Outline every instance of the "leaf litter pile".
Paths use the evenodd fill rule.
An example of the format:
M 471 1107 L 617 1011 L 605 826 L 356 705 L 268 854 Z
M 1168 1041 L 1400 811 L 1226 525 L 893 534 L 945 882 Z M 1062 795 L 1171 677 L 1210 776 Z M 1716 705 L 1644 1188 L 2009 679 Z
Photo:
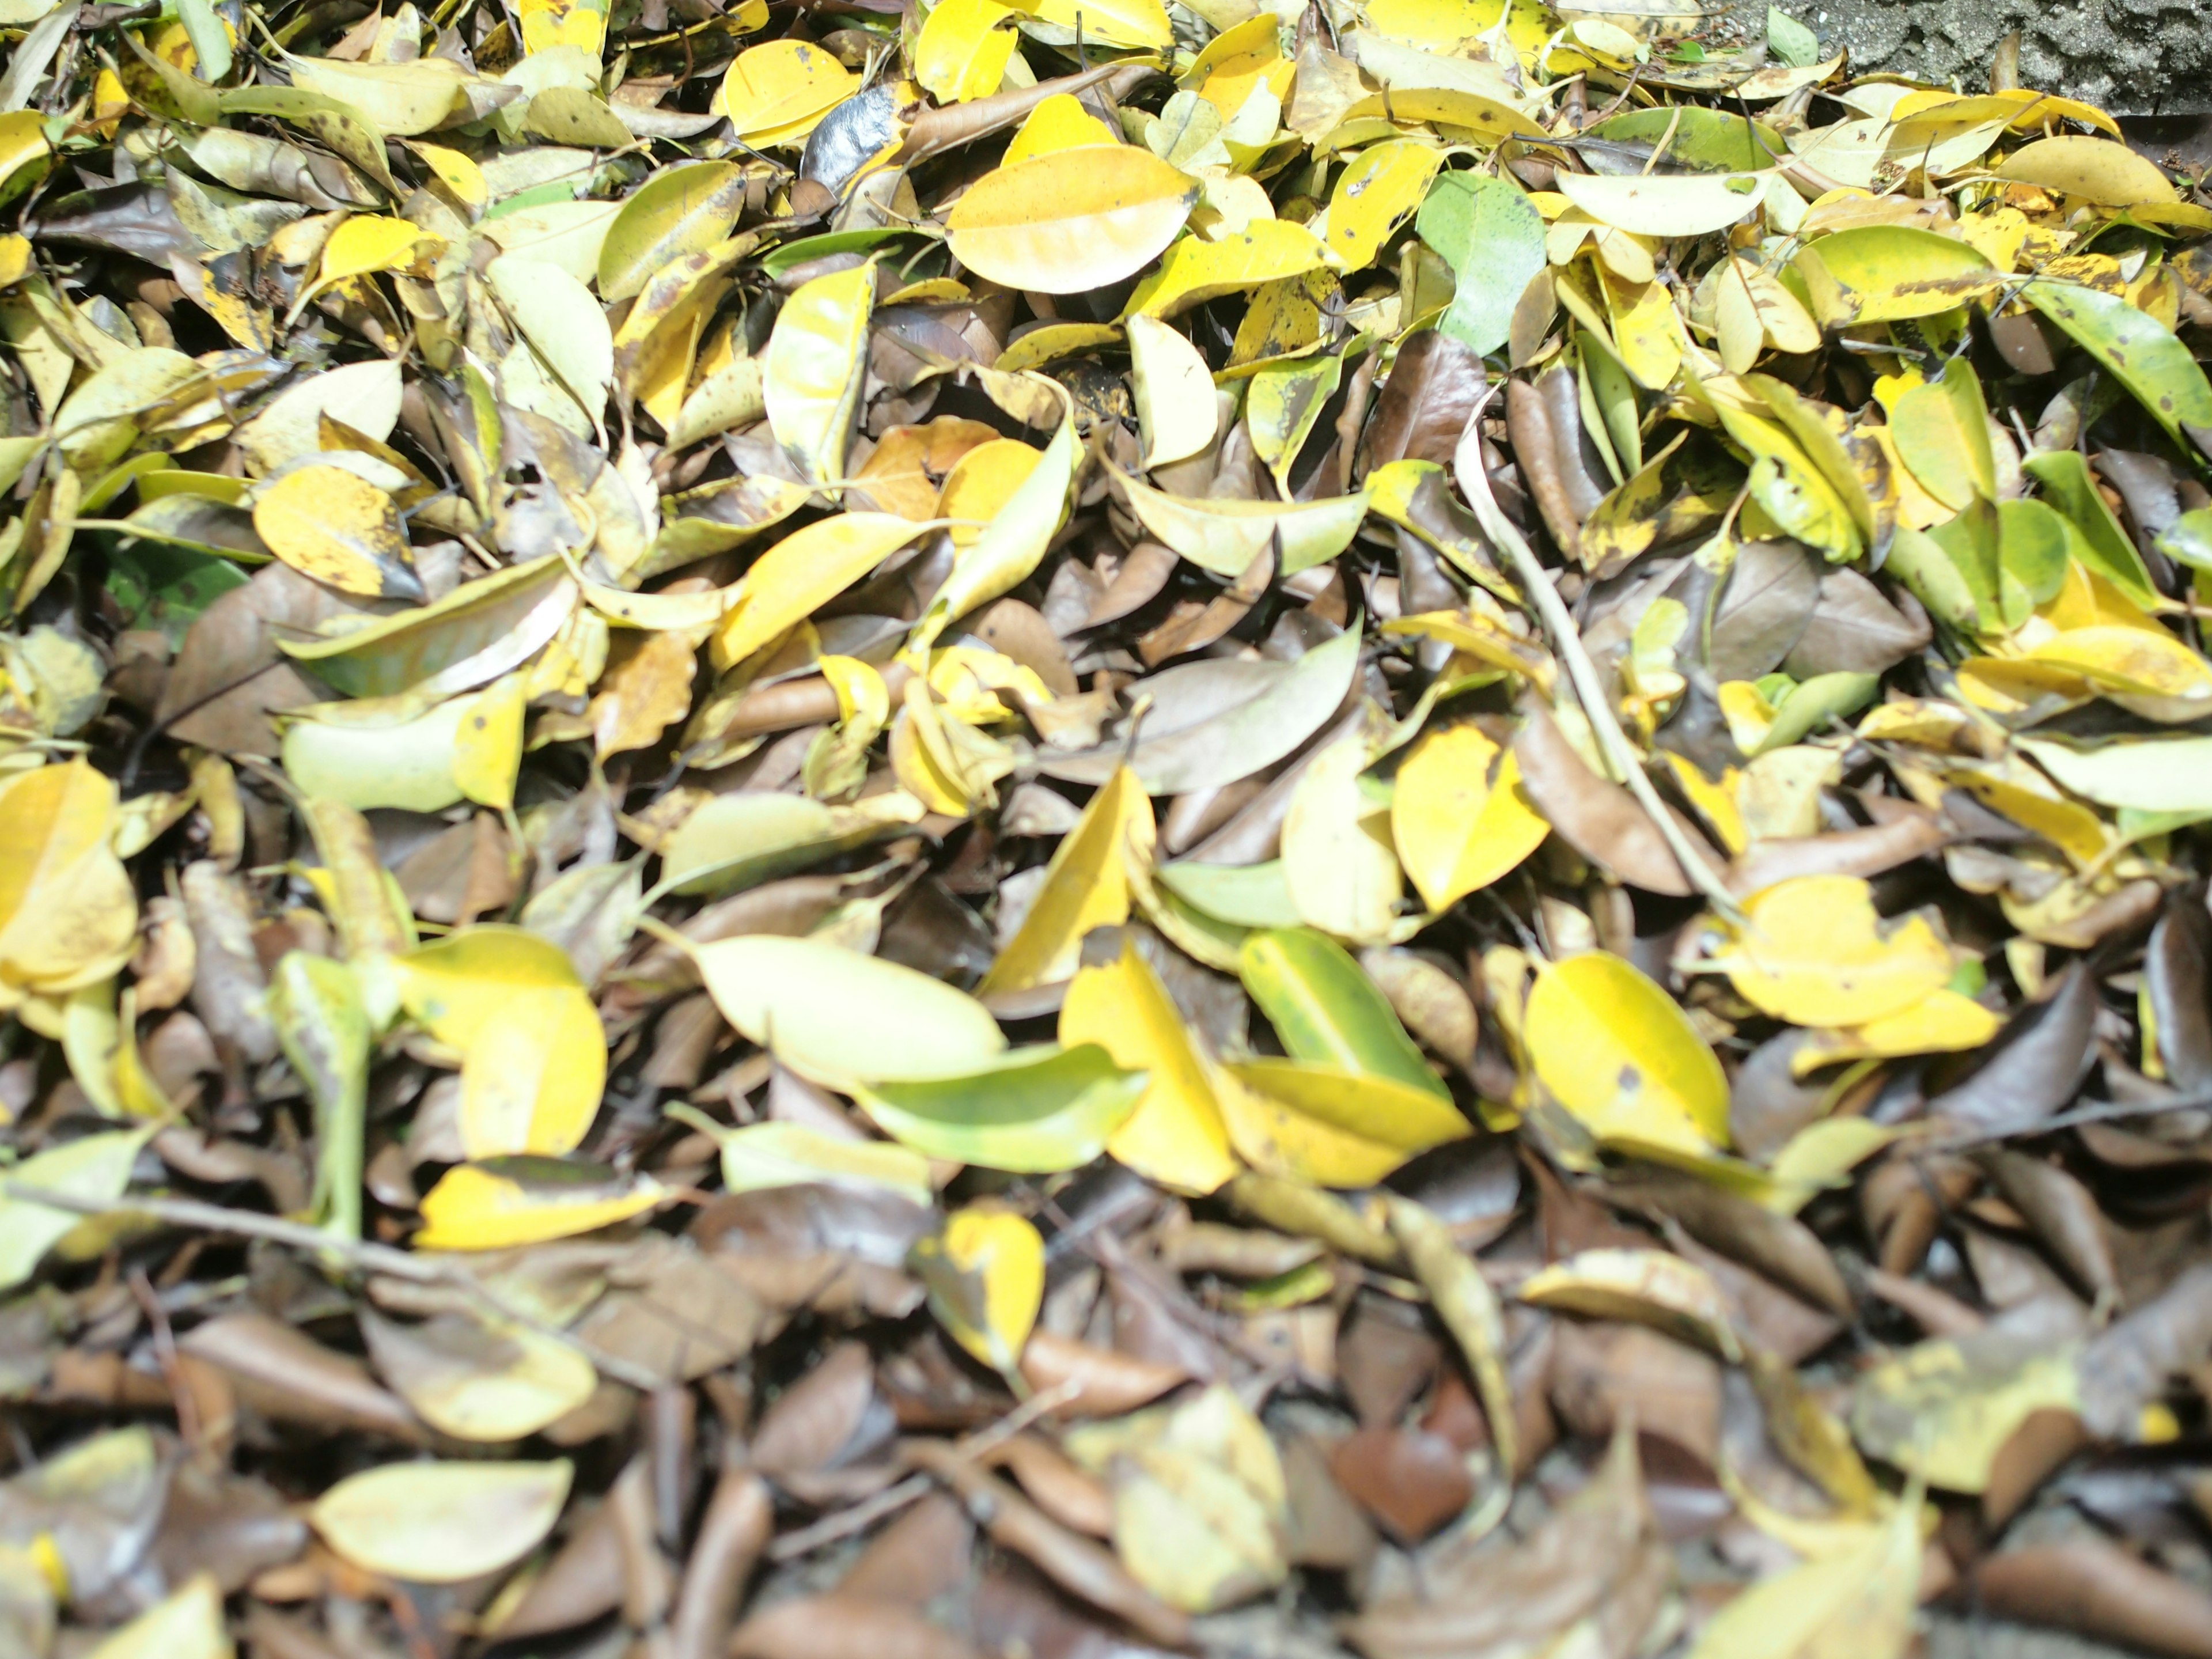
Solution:
M 1992 69 L 1986 94 L 1849 74 L 1785 16 L 1754 41 L 1524 0 L 1050 0 L 231 4 L 0 0 L 0 1653 L 38 1659 L 1085 1659 L 1189 1652 L 1289 1659 L 1897 1659 L 1948 1621 L 2040 1621 L 2163 1654 L 2212 1655 L 2212 839 L 2210 208 L 2094 109 Z

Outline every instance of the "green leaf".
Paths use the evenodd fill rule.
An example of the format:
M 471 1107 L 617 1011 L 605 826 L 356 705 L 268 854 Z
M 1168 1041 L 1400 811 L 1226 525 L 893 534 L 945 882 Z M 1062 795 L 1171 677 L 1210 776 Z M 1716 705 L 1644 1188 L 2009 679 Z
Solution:
M 819 939 L 748 934 L 700 946 L 694 953 L 702 977 L 724 1016 L 746 1037 L 772 1049 L 784 1063 L 803 1076 L 835 1086 L 964 1077 L 993 1061 L 1006 1047 L 995 1019 L 975 998 L 914 969 Z
M 1017 1173 L 1049 1174 L 1080 1168 L 1099 1156 L 1108 1139 L 1133 1111 L 1150 1074 L 1119 1068 L 1105 1048 L 1093 1042 L 1066 1048 L 1050 1046 L 1015 1051 L 980 1071 L 957 1077 L 861 1087 L 855 1096 L 872 1120 L 899 1142 L 927 1157 Z
M 2120 295 L 2072 285 L 2038 280 L 2026 285 L 2021 295 L 2093 356 L 2128 389 L 2169 434 L 2181 440 L 2184 427 L 2212 428 L 2212 384 L 2188 349 L 2166 327 Z
M 1767 40 L 1771 55 L 1779 63 L 1795 68 L 1809 67 L 1821 61 L 1819 39 L 1813 30 L 1770 4 L 1767 15 Z
M 2070 449 L 2038 453 L 2025 459 L 2022 468 L 2042 486 L 2047 502 L 2062 514 L 2069 530 L 2069 550 L 2084 565 L 2111 581 L 2136 605 L 2148 608 L 2157 605 L 2159 597 L 2133 542 L 2104 501 L 2085 459 L 2078 451 Z
M 1544 222 L 1525 192 L 1509 179 L 1455 171 L 1438 177 L 1415 217 L 1416 234 L 1451 266 L 1456 283 L 1455 296 L 1438 326 L 1442 331 L 1480 355 L 1496 351 L 1507 342 L 1514 308 L 1529 282 L 1546 267 Z
M 1310 927 L 1290 927 L 1255 933 L 1244 942 L 1239 954 L 1238 971 L 1249 994 L 1266 1014 L 1290 1056 L 1390 1079 L 1445 1099 L 1449 1091 L 1430 1068 L 1389 1004 L 1351 955 L 1328 936 Z
M 197 58 L 200 77 L 211 83 L 226 79 L 233 65 L 233 50 L 224 24 L 210 0 L 176 0 L 176 8 Z

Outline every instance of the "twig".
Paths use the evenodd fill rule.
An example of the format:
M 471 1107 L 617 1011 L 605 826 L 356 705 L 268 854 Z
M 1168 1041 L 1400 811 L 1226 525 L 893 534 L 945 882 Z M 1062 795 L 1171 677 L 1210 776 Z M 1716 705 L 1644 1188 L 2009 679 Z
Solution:
M 871 1498 L 845 1508 L 807 1527 L 776 1538 L 766 1552 L 771 1560 L 780 1563 L 799 1558 L 860 1531 L 918 1501 L 934 1487 L 934 1479 L 923 1474 L 909 1476 Z
M 49 1190 L 13 1181 L 0 1182 L 0 1197 L 80 1215 L 139 1215 L 173 1227 L 262 1240 L 336 1259 L 361 1272 L 459 1289 L 477 1298 L 500 1316 L 556 1339 L 581 1352 L 606 1377 L 646 1392 L 663 1385 L 662 1375 L 604 1351 L 514 1306 L 490 1286 L 465 1269 L 383 1244 L 340 1238 L 319 1228 L 252 1212 L 234 1210 L 192 1200 L 128 1195 L 115 1199 L 102 1199 Z
M 912 1475 L 878 1493 L 803 1528 L 777 1538 L 768 1548 L 769 1559 L 780 1563 L 796 1559 L 861 1530 L 916 1502 L 935 1487 L 936 1477 L 926 1473 Z M 1032 1396 L 992 1425 L 957 1443 L 955 1452 L 965 1460 L 981 1462 L 1037 1419 L 1078 1396 L 1082 1389 L 1074 1378 Z
M 1454 460 L 1461 488 L 1486 535 L 1505 554 L 1516 577 L 1551 638 L 1607 759 L 1652 820 L 1690 882 L 1723 918 L 1740 924 L 1743 917 L 1726 882 L 1683 832 L 1644 770 L 1643 761 L 1620 726 L 1572 618 L 1528 544 L 1497 504 L 1481 459 L 1480 423 L 1484 410 L 1499 388 L 1494 382 L 1484 391 L 1469 416 Z

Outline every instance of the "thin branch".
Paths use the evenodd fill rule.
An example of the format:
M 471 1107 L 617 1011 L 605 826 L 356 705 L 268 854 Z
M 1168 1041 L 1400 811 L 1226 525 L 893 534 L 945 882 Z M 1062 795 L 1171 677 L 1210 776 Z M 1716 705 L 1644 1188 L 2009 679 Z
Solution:
M 459 1289 L 475 1297 L 501 1318 L 532 1328 L 578 1350 L 606 1377 L 644 1391 L 663 1386 L 666 1379 L 657 1372 L 605 1352 L 517 1308 L 466 1268 L 379 1243 L 339 1238 L 317 1227 L 253 1212 L 234 1210 L 192 1200 L 130 1195 L 106 1200 L 54 1191 L 14 1182 L 0 1182 L 0 1198 L 88 1216 L 137 1215 L 179 1229 L 257 1239 L 337 1260 L 356 1271 Z
M 1644 769 L 1644 761 L 1620 725 L 1598 672 L 1565 605 L 1528 542 L 1498 506 L 1481 459 L 1480 426 L 1482 412 L 1499 388 L 1495 382 L 1485 390 L 1469 416 L 1454 460 L 1460 486 L 1486 535 L 1505 554 L 1516 578 L 1553 642 L 1607 759 L 1650 817 L 1690 881 L 1723 917 L 1739 923 L 1743 918 L 1726 881 L 1682 830 Z
M 793 1559 L 858 1532 L 918 1501 L 935 1487 L 936 1476 L 923 1473 L 911 1475 L 873 1496 L 824 1517 L 811 1525 L 779 1537 L 768 1547 L 769 1559 L 780 1563 Z M 982 1462 L 1036 1420 L 1079 1396 L 1082 1389 L 1076 1380 L 1072 1379 L 1030 1397 L 994 1424 L 956 1443 L 955 1454 L 969 1461 Z

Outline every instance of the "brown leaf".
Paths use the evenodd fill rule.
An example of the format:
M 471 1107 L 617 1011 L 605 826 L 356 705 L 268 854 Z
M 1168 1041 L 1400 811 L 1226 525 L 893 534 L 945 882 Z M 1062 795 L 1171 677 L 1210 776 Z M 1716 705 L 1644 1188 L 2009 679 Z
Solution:
M 412 1443 L 425 1437 L 419 1422 L 398 1398 L 374 1383 L 362 1362 L 321 1346 L 293 1326 L 261 1313 L 242 1312 L 223 1315 L 194 1328 L 179 1341 L 183 1351 L 231 1375 L 244 1402 L 271 1418 L 335 1431 L 341 1429 L 365 1430 Z
M 2097 1004 L 2095 982 L 2084 965 L 2068 967 L 2044 1000 L 2022 1010 L 2002 1034 L 1978 1068 L 1965 1080 L 1929 1101 L 1928 1114 L 1964 1133 L 1995 1136 L 2025 1131 L 2071 1101 L 2095 1054 L 2091 1041 Z
M 1588 1650 L 1606 1659 L 1626 1659 L 1638 1650 L 1673 1584 L 1671 1554 L 1656 1540 L 1631 1435 L 1617 1434 L 1603 1474 L 1516 1543 L 1436 1564 L 1425 1595 L 1400 1592 L 1373 1604 L 1346 1624 L 1346 1634 L 1370 1659 L 1503 1659 L 1538 1651 L 1580 1626 Z
M 1338 1443 L 1331 1455 L 1329 1467 L 1338 1484 L 1378 1519 L 1401 1541 L 1418 1541 L 1464 1509 L 1474 1492 L 1474 1483 L 1459 1449 L 1443 1436 L 1419 1428 L 1403 1429 L 1377 1425 L 1358 1430 Z
M 1981 1605 L 1996 1616 L 2070 1630 L 2099 1641 L 2113 1642 L 2181 1659 L 2201 1659 L 2212 1655 L 2212 1595 L 2153 1567 L 2129 1551 L 2097 1538 L 2079 1538 L 2069 1542 L 2008 1549 L 1978 1564 L 1971 1582 Z
M 1425 460 L 1448 466 L 1488 380 L 1482 360 L 1462 343 L 1435 329 L 1413 334 L 1401 347 L 1380 393 L 1366 434 L 1368 471 L 1400 459 Z
M 969 1641 L 916 1612 L 896 1605 L 837 1594 L 788 1600 L 749 1617 L 732 1638 L 727 1650 L 733 1659 L 977 1659 L 977 1650 Z
M 1523 720 L 1512 744 L 1527 793 L 1540 813 L 1575 849 L 1626 883 L 1659 894 L 1686 897 L 1693 890 L 1661 832 L 1627 788 L 1593 772 L 1571 746 L 1547 708 L 1529 699 L 1522 704 Z M 1677 821 L 1693 846 L 1702 847 L 1702 837 L 1677 814 Z M 1717 855 L 1704 848 L 1711 863 L 1723 862 Z
M 1151 1401 L 1191 1376 L 1191 1372 L 1173 1364 L 1145 1359 L 1039 1330 L 1033 1333 L 1023 1351 L 1020 1364 L 1023 1377 L 1032 1389 L 1044 1394 L 1073 1387 L 1073 1396 L 1054 1412 L 1060 1416 L 1119 1416 Z

